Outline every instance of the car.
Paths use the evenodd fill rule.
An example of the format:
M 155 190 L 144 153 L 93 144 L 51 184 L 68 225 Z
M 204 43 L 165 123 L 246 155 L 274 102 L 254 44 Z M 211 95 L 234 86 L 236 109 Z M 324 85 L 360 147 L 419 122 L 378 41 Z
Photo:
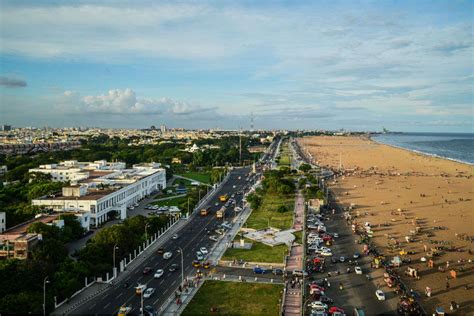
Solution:
M 176 240 L 177 238 L 178 240 L 178 235 L 176 234 L 175 233 L 172 237 L 172 239 Z
M 157 311 L 156 310 L 153 306 L 148 305 L 144 307 L 143 311 L 143 315 L 146 316 L 155 316 L 157 315 Z M 140 311 L 141 313 L 141 309 L 140 307 Z
M 148 266 L 143 269 L 143 274 L 146 274 L 144 275 L 149 274 L 150 274 L 152 270 L 150 266 L 149 268 Z
M 311 309 L 319 311 L 323 311 L 327 310 L 328 306 L 327 304 L 323 303 L 320 301 L 314 301 L 308 304 L 308 305 Z
M 155 215 L 158 213 L 156 211 L 152 211 L 147 214 L 149 215 Z
M 330 307 L 328 311 L 330 313 L 328 314 L 335 315 L 345 315 L 345 311 L 341 308 L 335 306 L 331 306 L 333 307 Z
M 130 206 L 129 209 L 132 210 L 136 207 L 133 206 Z
M 147 288 L 144 293 L 143 296 L 145 298 L 149 298 L 154 294 L 155 290 L 154 288 Z
M 319 300 L 324 303 L 327 304 L 333 304 L 334 302 L 334 300 L 325 295 L 321 295 L 323 296 L 320 296 Z
M 259 267 L 255 267 L 253 270 L 253 273 L 256 274 L 265 274 L 267 271 L 264 269 Z
M 209 269 L 211 264 L 209 263 L 211 262 L 207 261 L 203 263 L 202 267 L 205 269 Z
M 215 206 L 218 206 L 219 204 L 219 202 L 217 202 L 216 201 Z
M 340 262 L 345 262 L 345 257 L 343 256 L 342 255 L 339 259 Z
M 324 250 L 319 253 L 323 256 L 332 256 L 332 252 L 329 250 Z
M 383 291 L 381 290 L 377 290 L 375 293 L 376 296 L 379 301 L 381 301 L 385 300 L 385 295 Z
M 272 273 L 275 275 L 283 275 L 283 270 L 281 269 L 273 269 Z
M 200 261 L 196 260 L 193 260 L 192 265 L 193 267 L 198 268 L 201 266 Z
M 166 260 L 171 258 L 172 257 L 172 253 L 170 252 L 165 252 L 163 255 L 163 259 L 164 259 Z
M 172 272 L 176 271 L 179 267 L 178 264 L 173 264 L 169 267 L 169 271 Z
M 200 251 L 197 251 L 196 254 L 196 259 L 200 261 L 204 260 L 205 257 L 204 256 Z
M 353 257 L 354 259 L 358 259 L 360 256 L 361 255 L 357 252 L 355 253 L 354 253 Z
M 304 276 L 304 277 L 308 276 L 308 273 L 306 271 L 295 269 L 297 270 L 294 270 L 292 271 L 292 275 L 297 276 Z
M 358 266 L 356 266 L 355 269 L 354 268 L 356 274 L 362 275 L 362 269 Z
M 157 269 L 154 275 L 154 278 L 161 278 L 159 277 L 163 276 L 164 272 L 165 271 L 161 269 Z
M 164 253 L 164 249 L 165 248 L 162 247 L 158 248 L 157 253 L 159 254 L 163 254 Z
M 200 251 L 203 255 L 207 255 L 208 253 L 208 251 L 206 247 L 202 247 L 201 246 Z
M 208 237 L 210 238 L 209 239 L 216 242 L 218 241 L 218 237 L 216 235 L 212 235 Z

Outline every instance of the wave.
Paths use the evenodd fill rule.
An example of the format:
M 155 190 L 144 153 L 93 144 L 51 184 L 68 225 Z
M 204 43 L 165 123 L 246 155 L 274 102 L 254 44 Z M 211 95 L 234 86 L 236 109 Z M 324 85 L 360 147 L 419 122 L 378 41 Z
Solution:
M 389 143 L 377 140 L 376 137 L 370 137 L 370 139 L 375 142 L 381 144 L 404 150 L 427 156 L 432 157 L 443 159 L 473 166 L 474 166 L 474 163 L 469 161 L 462 160 L 450 157 L 437 154 L 423 151 L 410 148 L 399 145 L 396 145 Z

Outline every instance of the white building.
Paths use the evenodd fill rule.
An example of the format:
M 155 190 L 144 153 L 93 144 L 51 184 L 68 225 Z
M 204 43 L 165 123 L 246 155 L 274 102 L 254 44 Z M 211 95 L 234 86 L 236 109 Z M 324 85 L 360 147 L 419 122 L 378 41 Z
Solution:
M 79 162 L 75 160 L 68 160 L 70 161 L 65 161 L 58 164 L 51 164 L 41 165 L 37 168 L 30 169 L 29 173 L 37 172 L 51 175 L 52 180 L 58 182 L 75 182 L 87 179 L 90 177 L 90 173 L 95 171 L 112 170 L 116 171 L 125 169 L 126 165 L 122 162 L 108 162 L 104 160 L 89 162 Z
M 0 212 L 0 233 L 3 233 L 6 229 L 6 213 L 4 212 Z
M 71 185 L 63 188 L 62 193 L 54 196 L 45 196 L 32 201 L 33 205 L 41 206 L 58 211 L 76 211 L 90 212 L 90 226 L 97 226 L 107 221 L 108 218 L 117 212 L 121 219 L 125 219 L 127 215 L 127 207 L 142 199 L 152 193 L 166 188 L 166 171 L 156 163 L 133 165 L 132 169 L 123 169 L 115 170 L 105 169 L 90 171 L 87 178 L 76 181 Z

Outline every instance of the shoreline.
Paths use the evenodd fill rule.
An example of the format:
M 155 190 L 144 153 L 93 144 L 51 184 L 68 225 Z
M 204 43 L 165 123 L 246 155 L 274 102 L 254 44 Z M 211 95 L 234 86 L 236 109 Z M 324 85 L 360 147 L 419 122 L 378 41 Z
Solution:
M 408 151 L 412 153 L 418 154 L 432 158 L 436 158 L 450 161 L 454 162 L 471 166 L 474 166 L 474 163 L 444 156 L 436 155 L 438 154 L 429 153 L 417 150 L 404 147 L 392 144 L 390 144 L 375 140 L 374 137 L 369 135 L 368 137 L 367 135 L 367 139 L 378 144 L 383 145 L 389 146 L 395 148 L 404 150 Z
M 419 294 L 422 306 L 429 312 L 439 306 L 449 309 L 449 302 L 453 300 L 461 304 L 461 311 L 467 313 L 474 312 L 474 304 L 470 299 L 471 290 L 467 291 L 464 287 L 471 289 L 474 284 L 474 276 L 468 273 L 474 269 L 473 245 L 474 239 L 474 227 L 466 223 L 473 223 L 472 204 L 474 200 L 474 170 L 473 165 L 427 154 L 375 141 L 370 136 L 358 136 L 346 137 L 317 136 L 309 138 L 304 142 L 320 166 L 328 166 L 334 169 L 341 165 L 345 170 L 339 179 L 327 182 L 337 203 L 343 209 L 351 208 L 358 223 L 370 222 L 374 232 L 372 242 L 390 259 L 398 255 L 409 259 L 410 263 L 402 265 L 399 271 L 402 279 L 408 286 Z M 441 253 L 433 258 L 434 268 L 420 259 L 438 247 Z M 421 281 L 405 275 L 406 266 L 419 270 Z M 432 298 L 423 294 L 427 286 L 432 290 Z M 448 271 L 457 270 L 457 278 L 452 278 Z M 448 282 L 451 288 L 445 288 Z M 384 285 L 386 291 L 392 291 Z

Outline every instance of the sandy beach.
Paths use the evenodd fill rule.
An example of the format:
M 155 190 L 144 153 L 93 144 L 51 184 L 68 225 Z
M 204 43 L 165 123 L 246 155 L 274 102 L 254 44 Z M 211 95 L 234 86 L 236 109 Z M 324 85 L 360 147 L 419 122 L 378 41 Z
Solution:
M 374 232 L 374 241 L 378 248 L 390 258 L 402 251 L 413 253 L 406 256 L 411 259 L 412 263 L 403 265 L 400 269 L 402 275 L 407 266 L 419 269 L 420 279 L 403 276 L 403 280 L 412 288 L 420 294 L 422 304 L 429 314 L 438 306 L 443 306 L 448 313 L 450 301 L 456 301 L 460 306 L 459 312 L 466 314 L 474 314 L 474 264 L 467 261 L 474 260 L 474 255 L 469 253 L 474 250 L 474 245 L 466 236 L 474 240 L 474 166 L 420 154 L 401 149 L 379 144 L 365 137 L 324 136 L 305 138 L 304 142 L 300 140 L 300 146 L 308 148 L 319 165 L 338 170 L 341 166 L 345 174 L 336 181 L 331 181 L 330 186 L 339 204 L 344 207 L 354 204 L 361 223 L 370 222 Z M 419 260 L 437 246 L 441 255 L 433 257 L 434 267 L 428 267 L 428 263 Z M 409 243 L 405 238 L 418 228 L 419 232 Z M 430 298 L 425 295 L 426 286 L 433 290 Z M 449 276 L 451 270 L 456 271 L 456 278 Z

